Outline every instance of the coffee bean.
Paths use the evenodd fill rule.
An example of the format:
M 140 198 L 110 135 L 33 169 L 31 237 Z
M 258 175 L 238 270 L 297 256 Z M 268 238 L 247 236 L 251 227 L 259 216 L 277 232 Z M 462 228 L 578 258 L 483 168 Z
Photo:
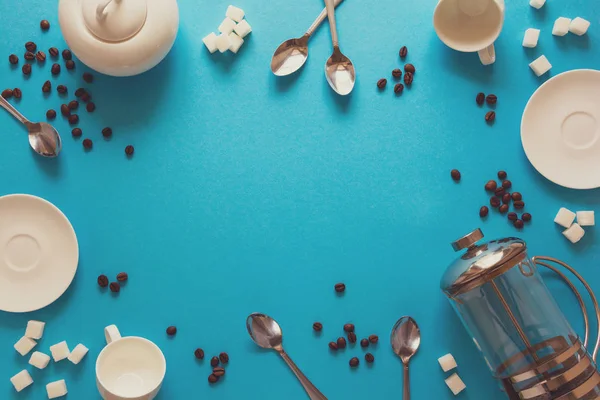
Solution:
M 125 154 L 130 157 L 134 154 L 134 147 L 131 145 L 127 145 L 125 149 Z
M 497 187 L 497 185 L 496 181 L 492 180 L 491 180 L 486 183 L 485 188 L 486 191 L 495 191 Z
M 513 206 L 517 209 L 523 209 L 525 207 L 525 203 L 521 200 L 513 202 Z
M 30 75 L 32 71 L 32 68 L 30 64 L 24 64 L 22 67 L 22 71 L 24 75 Z
M 358 358 L 356 357 L 354 357 L 350 359 L 349 363 L 350 367 L 354 368 L 358 367 L 358 366 L 360 362 Z
M 392 71 L 392 75 L 393 77 L 398 79 L 402 77 L 402 70 L 398 68 L 397 68 Z
M 502 197 L 502 202 L 505 204 L 509 204 L 511 200 L 511 195 L 509 193 L 505 193 Z
M 396 83 L 394 87 L 394 93 L 398 95 L 402 93 L 404 89 L 404 85 L 401 83 Z
M 174 326 L 169 326 L 166 330 L 167 335 L 172 336 L 176 334 L 177 332 L 177 328 Z
M 229 357 L 227 353 L 225 352 L 221 352 L 219 355 L 219 359 L 222 364 L 225 364 L 229 362 Z
M 517 214 L 514 212 L 509 212 L 507 216 L 508 220 L 513 221 L 517 220 L 518 218 Z
M 328 345 L 330 349 L 334 351 L 338 350 L 338 347 L 336 342 L 329 342 L 329 344 Z
M 103 288 L 108 286 L 109 282 L 108 277 L 105 275 L 99 275 L 97 279 L 98 285 Z
M 511 195 L 512 199 L 515 201 L 517 201 L 522 200 L 522 196 L 521 193 L 517 192 L 513 192 Z
M 334 288 L 337 293 L 341 293 L 345 291 L 346 287 L 347 286 L 343 283 L 338 283 L 336 284 L 335 284 Z
M 116 282 L 111 282 L 109 286 L 111 292 L 116 293 L 120 292 L 120 284 Z
M 94 79 L 94 77 L 91 73 L 87 72 L 86 71 L 83 75 L 83 80 L 87 83 L 92 83 Z
M 91 102 L 86 105 L 86 110 L 91 113 L 92 112 L 96 109 L 95 103 Z
M 486 206 L 482 206 L 479 211 L 479 216 L 483 218 L 487 216 L 489 212 L 489 208 Z
M 102 129 L 102 134 L 104 138 L 110 138 L 112 135 L 112 129 L 110 127 L 106 127 Z
M 497 102 L 497 96 L 493 94 L 489 94 L 486 98 L 486 100 L 487 104 L 492 105 L 496 104 Z
M 91 139 L 87 138 L 85 139 L 84 139 L 82 143 L 84 148 L 84 149 L 89 150 L 93 147 L 93 143 Z
M 87 92 L 86 91 L 84 88 L 83 88 L 79 88 L 75 91 L 75 95 L 76 97 L 80 97 Z
M 507 213 L 509 209 L 509 205 L 507 204 L 502 204 L 501 206 L 500 204 L 499 211 L 502 215 L 503 214 Z
M 53 75 L 57 75 L 60 74 L 61 70 L 61 69 L 60 65 L 55 63 L 56 64 L 53 64 L 51 68 L 51 72 Z
M 14 89 L 13 90 L 13 96 L 17 99 L 21 99 L 22 97 L 22 93 L 21 89 L 17 88 L 16 88 Z
M 40 51 L 38 51 L 35 56 L 38 62 L 45 62 L 46 60 L 46 54 L 44 52 Z
M 49 52 L 50 56 L 54 58 L 58 57 L 59 53 L 59 50 L 55 47 L 51 47 L 49 50 Z
M 14 54 L 10 54 L 12 55 L 9 55 L 9 63 L 13 65 L 14 65 L 18 64 L 19 60 L 18 56 Z
M 516 219 L 518 220 L 515 220 L 513 224 L 514 224 L 515 228 L 520 229 L 522 229 L 524 226 L 524 222 L 522 220 Z
M 66 94 L 68 91 L 67 87 L 64 85 L 58 85 L 57 88 L 57 92 L 61 94 Z
M 79 102 L 75 100 L 73 100 L 68 103 L 68 108 L 71 110 L 76 110 L 79 106 Z
M 400 48 L 399 55 L 401 58 L 405 58 L 407 56 L 408 52 L 408 50 L 406 46 L 403 46 Z
M 348 323 L 343 326 L 343 330 L 346 332 L 353 332 L 355 331 L 355 327 L 354 324 Z
M 196 359 L 204 359 L 205 355 L 204 350 L 200 348 L 197 348 L 194 352 L 194 357 L 195 355 Z
M 71 70 L 75 69 L 75 62 L 72 60 L 67 60 L 65 63 L 67 70 Z
M 212 383 L 216 383 L 219 379 L 220 378 L 213 374 L 210 374 L 208 378 L 208 382 L 212 384 Z
M 501 170 L 502 171 L 498 171 L 497 175 L 499 179 L 503 180 L 507 178 L 507 173 L 505 171 Z
M 218 366 L 219 364 L 219 358 L 215 356 L 213 356 L 210 361 L 211 366 L 214 367 Z
M 71 132 L 73 137 L 77 138 L 82 136 L 82 130 L 79 128 L 74 128 Z
M 81 99 L 82 101 L 87 103 L 91 98 L 91 96 L 87 91 L 82 94 Z
M 368 363 L 373 363 L 375 359 L 373 355 L 370 353 L 366 353 L 365 356 L 365 361 Z
M 451 170 L 451 178 L 455 181 L 460 181 L 461 177 L 461 173 L 456 169 L 452 169 L 454 170 Z
M 1 95 L 4 99 L 8 99 L 12 97 L 13 97 L 13 90 L 10 89 L 6 89 L 2 91 Z
M 360 343 L 361 347 L 365 348 L 369 346 L 369 340 L 365 338 L 361 339 Z
M 509 180 L 505 180 L 502 182 L 502 186 L 506 189 L 508 189 L 512 187 L 512 182 Z
M 73 114 L 69 116 L 68 119 L 70 125 L 74 125 L 78 124 L 79 120 L 79 118 L 77 114 Z
M 485 118 L 486 122 L 490 123 L 494 121 L 496 116 L 496 113 L 494 111 L 490 111 L 485 114 Z
M 477 94 L 476 99 L 476 103 L 479 105 L 483 105 L 483 104 L 485 101 L 485 94 L 482 92 L 481 92 Z
M 37 45 L 34 42 L 30 41 L 25 44 L 25 46 L 26 50 L 30 52 L 35 53 L 37 49 Z
M 353 332 L 348 332 L 347 335 L 348 341 L 353 344 L 356 343 L 357 339 L 357 337 L 355 333 Z
M 380 89 L 384 89 L 387 83 L 387 79 L 383 78 L 381 79 L 379 79 L 377 83 L 377 87 Z
M 25 52 L 24 57 L 25 60 L 30 61 L 35 60 L 36 57 L 34 53 L 30 52 Z
M 321 332 L 323 328 L 323 327 L 322 323 L 318 322 L 314 322 L 316 323 L 313 323 L 313 330 L 317 332 Z
M 51 92 L 52 86 L 51 82 L 48 80 L 49 81 L 45 81 L 42 87 L 42 91 L 43 93 L 47 93 Z
M 64 60 L 72 60 L 72 54 L 70 50 L 66 49 L 62 51 L 62 56 Z
M 214 368 L 213 369 L 213 375 L 218 376 L 216 377 L 221 377 L 225 375 L 225 369 L 221 367 L 216 367 Z
M 51 109 L 47 111 L 46 114 L 47 119 L 52 120 L 56 118 L 56 111 Z
M 123 282 L 128 280 L 128 274 L 124 272 L 122 272 L 117 275 L 117 279 L 119 282 Z
M 368 339 L 369 339 L 370 343 L 375 344 L 377 343 L 379 339 L 378 336 L 373 334 L 374 335 L 370 335 Z
M 40 23 L 40 25 L 41 29 L 45 31 L 49 29 L 50 28 L 50 24 L 49 21 L 45 20 L 42 20 Z
M 523 213 L 521 217 L 523 221 L 527 222 L 531 221 L 532 217 L 530 213 Z
M 494 192 L 497 197 L 502 198 L 504 195 L 506 193 L 504 188 L 502 187 L 498 187 Z
M 64 104 L 62 104 L 60 109 L 63 116 L 68 117 L 71 115 L 70 109 L 69 109 L 68 105 Z
M 412 84 L 414 78 L 412 73 L 410 72 L 406 72 L 404 76 L 404 83 L 409 86 Z
M 346 348 L 347 344 L 346 339 L 342 337 L 339 337 L 337 340 L 337 345 L 338 349 L 342 349 Z
M 405 73 L 406 72 L 413 74 L 416 72 L 414 65 L 409 63 L 404 66 Z
M 497 196 L 492 196 L 490 199 L 490 204 L 493 208 L 497 208 L 499 207 L 501 202 L 500 198 L 496 197 Z

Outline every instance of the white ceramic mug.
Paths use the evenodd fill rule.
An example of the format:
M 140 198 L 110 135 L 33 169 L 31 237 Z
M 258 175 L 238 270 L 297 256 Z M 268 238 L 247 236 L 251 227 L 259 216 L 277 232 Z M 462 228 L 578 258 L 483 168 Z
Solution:
M 166 373 L 166 359 L 158 346 L 149 340 L 139 337 L 126 337 L 122 338 L 116 326 L 112 325 L 105 328 L 105 333 L 107 345 L 98 356 L 96 363 L 96 381 L 101 397 L 105 400 L 151 400 L 155 398 L 160 389 Z
M 477 52 L 483 65 L 488 65 L 494 63 L 496 58 L 494 44 L 502 29 L 504 21 L 505 7 L 504 0 L 440 0 L 434 12 L 434 28 L 439 38 L 450 48 L 463 52 Z

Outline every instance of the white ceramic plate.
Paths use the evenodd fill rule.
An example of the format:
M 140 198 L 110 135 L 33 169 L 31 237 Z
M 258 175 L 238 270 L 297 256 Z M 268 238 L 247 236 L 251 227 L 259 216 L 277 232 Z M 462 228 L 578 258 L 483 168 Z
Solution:
M 45 200 L 34 196 L 17 194 L 0 197 L 0 310 L 11 312 L 28 312 L 40 309 L 54 302 L 66 291 L 73 279 L 77 270 L 79 253 L 77 239 L 72 226 L 63 213 L 53 205 Z
M 540 86 L 532 96 L 525 108 L 521 123 L 521 139 L 527 157 L 536 170 L 549 180 L 561 186 L 576 189 L 600 188 L 600 70 L 574 70 L 557 75 Z

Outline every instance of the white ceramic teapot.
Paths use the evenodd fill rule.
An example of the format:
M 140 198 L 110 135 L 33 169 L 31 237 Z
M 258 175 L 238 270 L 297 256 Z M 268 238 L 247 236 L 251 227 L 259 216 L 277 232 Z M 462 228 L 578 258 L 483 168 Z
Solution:
M 72 52 L 85 64 L 96 71 L 113 76 L 129 76 L 142 73 L 157 65 L 169 52 L 176 38 L 179 22 L 179 12 L 176 0 L 59 0 L 59 21 L 64 38 Z

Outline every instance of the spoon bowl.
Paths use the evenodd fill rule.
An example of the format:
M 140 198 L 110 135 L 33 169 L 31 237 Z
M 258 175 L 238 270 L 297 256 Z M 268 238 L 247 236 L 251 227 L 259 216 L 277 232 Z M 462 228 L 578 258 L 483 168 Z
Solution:
M 246 322 L 246 326 L 249 333 L 254 342 L 260 347 L 268 349 L 274 349 L 278 350 L 282 348 L 282 332 L 281 328 L 275 320 L 264 314 L 258 313 L 254 313 L 249 315 Z
M 56 157 L 60 152 L 62 148 L 62 144 L 60 136 L 54 127 L 47 123 L 29 123 L 26 124 L 29 134 L 29 141 L 30 145 L 35 152 L 45 157 Z
M 391 342 L 393 350 L 401 359 L 404 364 L 408 363 L 410 359 L 417 351 L 420 345 L 421 338 L 420 335 L 420 330 L 416 322 L 413 318 L 405 316 L 399 319 L 393 327 L 391 337 Z
M 277 76 L 287 76 L 299 70 L 305 63 L 308 57 L 308 35 L 305 35 L 299 38 L 291 39 L 284 42 L 275 50 L 271 63 L 271 71 Z
M 340 95 L 348 95 L 353 89 L 356 77 L 355 74 L 355 69 L 350 59 L 340 52 L 339 47 L 335 47 L 332 56 L 326 61 L 325 69 L 326 79 L 333 90 Z

